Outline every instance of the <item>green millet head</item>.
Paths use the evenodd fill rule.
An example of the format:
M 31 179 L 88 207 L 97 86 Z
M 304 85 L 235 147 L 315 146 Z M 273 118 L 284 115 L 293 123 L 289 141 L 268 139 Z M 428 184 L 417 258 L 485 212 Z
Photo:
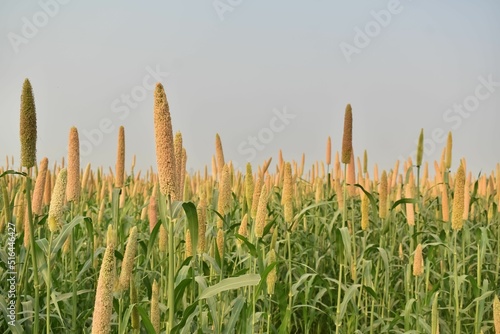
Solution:
M 352 132 L 353 122 L 352 113 L 352 109 L 350 104 L 348 104 L 345 111 L 344 126 L 343 138 L 342 143 L 342 163 L 349 164 L 351 159 L 352 149 Z
M 32 88 L 30 81 L 25 79 L 22 90 L 21 100 L 20 121 L 20 130 L 21 152 L 21 165 L 28 168 L 35 166 L 36 158 L 37 123 L 36 115 L 36 111 Z
M 423 155 L 424 134 L 424 131 L 422 128 L 419 137 L 417 149 L 416 164 L 418 167 L 422 165 Z

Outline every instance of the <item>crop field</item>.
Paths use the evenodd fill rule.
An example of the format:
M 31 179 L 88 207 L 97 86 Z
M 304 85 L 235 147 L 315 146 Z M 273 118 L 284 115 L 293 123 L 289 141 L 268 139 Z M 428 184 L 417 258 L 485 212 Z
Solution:
M 453 140 L 450 132 L 440 161 L 424 161 L 424 130 L 420 132 L 416 158 L 395 162 L 391 170 L 378 170 L 377 158 L 352 146 L 352 130 L 356 125 L 356 107 L 338 111 L 338 122 L 344 122 L 343 132 L 324 139 L 325 160 L 306 163 L 307 151 L 300 161 L 289 161 L 281 154 L 239 170 L 223 156 L 223 138 L 214 133 L 213 159 L 204 170 L 188 173 L 186 167 L 189 154 L 183 146 L 181 133 L 175 131 L 176 110 L 170 110 L 162 83 L 156 84 L 150 117 L 154 120 L 157 165 L 147 170 L 136 170 L 134 152 L 126 152 L 126 128 L 119 128 L 115 169 L 80 164 L 78 128 L 53 130 L 68 132 L 68 155 L 54 162 L 36 155 L 37 119 L 33 90 L 27 78 L 21 92 L 20 121 L 21 156 L 7 158 L 0 170 L 0 333 L 434 333 L 500 333 L 500 302 L 497 296 L 500 268 L 500 163 L 496 170 L 476 175 L 467 170 L 467 158 L 462 158 L 459 165 L 452 165 Z

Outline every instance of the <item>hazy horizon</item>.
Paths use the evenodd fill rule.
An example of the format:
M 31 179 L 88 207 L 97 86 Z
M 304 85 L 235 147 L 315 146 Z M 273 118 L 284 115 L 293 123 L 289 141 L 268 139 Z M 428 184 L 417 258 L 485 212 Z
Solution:
M 331 136 L 333 153 L 340 151 L 345 105 L 352 104 L 354 120 L 353 137 L 355 155 L 361 157 L 367 149 L 370 175 L 376 162 L 381 169 L 391 169 L 397 159 L 406 159 L 415 151 L 420 128 L 424 129 L 426 141 L 425 159 L 433 173 L 433 160 L 439 161 L 449 131 L 453 132 L 453 172 L 458 166 L 459 158 L 466 157 L 468 171 L 490 173 L 500 161 L 497 144 L 500 140 L 499 122 L 500 90 L 500 42 L 497 35 L 500 30 L 500 3 L 488 0 L 479 3 L 464 1 L 364 1 L 355 3 L 280 1 L 273 2 L 234 0 L 197 3 L 140 3 L 111 1 L 99 4 L 70 1 L 44 0 L 29 3 L 10 0 L 0 3 L 0 108 L 2 115 L 0 134 L 0 157 L 13 156 L 19 165 L 19 111 L 22 82 L 28 77 L 33 87 L 38 119 L 37 161 L 47 156 L 50 165 L 66 156 L 70 127 L 77 126 L 80 135 L 82 169 L 87 164 L 114 168 L 119 125 L 125 127 L 127 171 L 133 155 L 137 156 L 136 170 L 156 167 L 153 124 L 153 87 L 156 82 L 163 82 L 170 106 L 174 131 L 181 131 L 188 156 L 187 171 L 211 169 L 211 158 L 215 153 L 215 134 L 221 135 L 225 158 L 240 166 L 250 161 L 255 167 L 271 156 L 276 163 L 281 148 L 285 160 L 300 160 L 303 152 L 306 156 L 306 168 L 318 160 L 324 161 L 327 137 Z

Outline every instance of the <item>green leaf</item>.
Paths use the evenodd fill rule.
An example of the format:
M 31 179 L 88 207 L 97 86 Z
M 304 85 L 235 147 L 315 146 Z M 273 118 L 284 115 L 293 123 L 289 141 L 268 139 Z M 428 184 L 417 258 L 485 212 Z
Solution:
M 8 170 L 6 171 L 1 174 L 0 173 L 0 178 L 4 177 L 5 176 L 10 174 L 17 175 L 27 176 L 28 175 L 24 172 L 18 172 L 14 170 Z
M 339 231 L 341 233 L 343 245 L 344 245 L 344 255 L 348 263 L 352 262 L 351 261 L 351 237 L 349 231 L 347 227 L 342 227 L 344 228 L 340 228 Z
M 378 206 L 375 199 L 372 194 L 368 192 L 359 184 L 355 184 L 354 186 L 359 187 L 365 194 L 368 198 L 371 204 L 372 209 L 375 210 L 376 215 L 378 216 Z
M 250 254 L 254 257 L 258 257 L 255 245 L 250 242 L 247 238 L 237 233 L 236 233 L 234 234 L 236 238 L 244 242 L 244 244 L 248 247 Z
M 409 204 L 411 203 L 416 204 L 419 202 L 416 199 L 412 198 L 403 198 L 395 202 L 392 206 L 390 210 L 392 210 L 398 206 L 398 205 L 403 204 Z
M 350 302 L 353 297 L 355 297 L 356 293 L 361 285 L 359 284 L 352 284 L 346 292 L 343 298 L 343 300 L 340 306 L 340 319 L 343 319 L 347 310 L 348 303 Z
M 142 323 L 142 324 L 145 328 L 146 329 L 148 334 L 156 334 L 156 332 L 150 320 L 148 313 L 142 306 L 138 305 L 136 305 L 136 307 L 141 317 Z
M 245 302 L 245 298 L 241 296 L 239 296 L 233 301 L 232 305 L 232 309 L 231 316 L 223 332 L 225 334 L 234 333 L 235 331 L 235 327 L 238 320 L 240 314 Z
M 62 229 L 62 231 L 53 242 L 53 247 L 51 251 L 52 256 L 54 256 L 62 247 L 67 238 L 70 234 L 75 226 L 79 224 L 83 221 L 84 217 L 80 216 L 76 216 L 70 223 L 64 225 Z
M 209 298 L 218 294 L 225 291 L 236 289 L 246 286 L 253 286 L 257 285 L 260 281 L 261 277 L 257 274 L 247 274 L 242 276 L 231 278 L 227 278 L 218 283 L 214 285 L 209 287 L 200 294 L 199 299 L 204 299 Z
M 196 206 L 191 202 L 186 202 L 182 204 L 182 206 L 186 214 L 186 215 L 188 222 L 188 228 L 190 232 L 192 246 L 193 254 L 196 254 L 197 250 L 198 238 L 198 220 Z

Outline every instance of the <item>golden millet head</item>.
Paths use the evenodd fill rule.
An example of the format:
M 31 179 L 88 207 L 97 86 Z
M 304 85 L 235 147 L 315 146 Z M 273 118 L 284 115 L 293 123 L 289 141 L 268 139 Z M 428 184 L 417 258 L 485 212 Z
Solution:
M 465 201 L 464 197 L 465 179 L 465 172 L 462 163 L 458 168 L 454 183 L 454 192 L 452 218 L 452 228 L 455 230 L 461 230 L 463 226 L 464 205 Z
M 248 237 L 248 214 L 245 214 L 238 230 L 238 234 L 242 235 L 240 236 Z M 241 241 L 242 240 L 238 239 L 238 243 L 241 243 Z
M 159 229 L 159 248 L 160 252 L 165 252 L 167 248 L 168 236 L 167 231 L 163 224 L 164 223 L 162 223 Z
M 381 177 L 379 193 L 379 217 L 383 219 L 387 218 L 387 211 L 388 211 L 387 207 L 388 185 L 388 180 L 386 171 L 384 170 Z
M 159 285 L 155 278 L 153 282 L 152 288 L 151 305 L 151 311 L 150 319 L 151 317 L 151 322 L 156 333 L 160 333 L 160 319 L 159 298 Z
M 267 291 L 269 295 L 273 295 L 274 293 L 275 284 L 277 280 L 277 274 L 276 265 L 268 274 L 267 278 L 266 279 L 267 287 Z M 272 249 L 268 252 L 267 259 L 267 264 L 268 266 L 276 262 L 276 254 L 274 249 Z
M 222 169 L 225 164 L 224 156 L 223 151 L 221 140 L 219 135 L 217 132 L 216 137 L 216 144 L 215 142 L 216 148 L 216 158 L 217 168 L 217 172 L 219 175 L 222 171 Z
M 100 271 L 97 285 L 95 301 L 92 324 L 92 333 L 110 333 L 111 329 L 111 319 L 113 308 L 113 289 L 115 278 L 115 268 L 114 245 L 113 243 L 108 243 L 104 255 Z
M 293 203 L 286 203 L 284 206 L 284 219 L 285 221 L 288 225 L 288 227 L 292 224 L 294 216 L 293 211 Z
M 252 206 L 250 211 L 251 215 L 251 218 L 255 219 L 257 212 L 258 205 L 262 187 L 264 182 L 263 177 L 262 175 L 259 175 L 255 184 L 252 200 Z
M 246 167 L 245 182 L 245 193 L 247 204 L 248 210 L 251 210 L 252 206 L 252 201 L 254 189 L 254 181 L 252 171 L 252 167 L 250 163 L 247 163 Z
M 181 146 L 183 145 L 182 136 L 181 132 L 177 131 L 175 135 L 174 140 L 174 153 L 176 170 L 175 173 L 175 177 L 177 184 L 177 194 L 181 194 L 183 189 L 182 190 L 183 186 L 181 178 L 183 162 L 182 151 L 183 147 Z
M 150 197 L 148 207 L 148 216 L 150 229 L 150 233 L 152 231 L 158 222 L 158 213 L 156 197 L 154 194 Z
M 369 226 L 369 199 L 367 195 L 363 193 L 361 196 L 361 226 L 362 230 L 367 230 Z
M 267 186 L 268 185 L 264 184 L 261 191 L 258 203 L 257 211 L 255 221 L 255 226 L 254 233 L 255 231 L 255 236 L 259 238 L 262 238 L 266 222 L 267 214 L 267 203 L 268 201 Z
M 292 168 L 290 163 L 286 162 L 285 164 L 283 180 L 282 205 L 283 204 L 284 205 L 288 204 L 289 205 L 292 203 L 293 189 Z
M 115 248 L 116 244 L 116 232 L 113 228 L 112 224 L 109 224 L 107 229 L 106 240 L 106 245 L 110 245 L 111 243 Z
M 187 229 L 185 235 L 185 257 L 187 258 L 192 256 L 193 254 L 192 247 L 192 243 L 190 231 L 191 230 Z
M 46 177 L 44 190 L 43 195 L 43 204 L 45 205 L 49 205 L 51 200 L 52 192 L 52 178 L 50 170 L 47 170 L 47 174 Z
M 76 127 L 71 127 L 69 137 L 68 157 L 67 180 L 66 193 L 66 197 L 67 201 L 78 201 L 80 194 L 81 187 L 80 178 L 80 165 L 79 138 L 78 131 Z
M 414 256 L 413 269 L 413 275 L 416 276 L 420 276 L 423 274 L 424 262 L 422 252 L 422 245 L 418 244 L 416 248 Z
M 155 133 L 156 153 L 160 190 L 165 196 L 170 195 L 171 199 L 176 199 L 176 188 L 177 182 L 175 179 L 175 163 L 173 139 L 172 126 L 169 107 L 164 89 L 162 84 L 158 83 L 156 86 L 154 96 L 154 121 Z
M 217 237 L 216 240 L 218 252 L 221 259 L 224 257 L 224 233 L 222 229 L 218 229 L 217 233 Z
M 198 204 L 197 208 L 198 222 L 198 241 L 197 250 L 198 254 L 202 254 L 205 250 L 206 239 L 205 235 L 206 231 L 206 225 L 207 221 L 206 214 L 207 207 L 205 199 L 203 198 Z
M 48 160 L 46 157 L 41 160 L 39 169 L 35 184 L 32 203 L 32 210 L 33 214 L 38 215 L 42 215 L 42 208 L 44 192 L 47 173 L 48 165 Z
M 228 165 L 224 165 L 222 171 L 221 178 L 219 186 L 218 211 L 223 217 L 228 213 L 231 206 L 232 195 L 231 192 L 231 179 L 230 170 Z
M 65 194 L 66 190 L 67 178 L 67 170 L 64 168 L 59 171 L 56 181 L 53 193 L 51 199 L 48 217 L 48 226 L 50 231 L 53 232 L 57 231 L 60 225 L 62 225 L 63 219 L 63 214 Z
M 493 302 L 493 315 L 495 332 L 496 334 L 500 334 L 500 301 L 497 295 L 495 294 Z
M 133 266 L 134 268 L 134 260 L 136 255 L 137 245 L 137 226 L 135 226 L 130 229 L 128 240 L 123 259 L 119 281 L 119 290 L 125 290 L 129 287 Z
M 115 186 L 119 188 L 123 187 L 124 183 L 125 163 L 125 138 L 124 127 L 120 125 L 118 137 L 117 156 L 116 164 L 115 169 Z

